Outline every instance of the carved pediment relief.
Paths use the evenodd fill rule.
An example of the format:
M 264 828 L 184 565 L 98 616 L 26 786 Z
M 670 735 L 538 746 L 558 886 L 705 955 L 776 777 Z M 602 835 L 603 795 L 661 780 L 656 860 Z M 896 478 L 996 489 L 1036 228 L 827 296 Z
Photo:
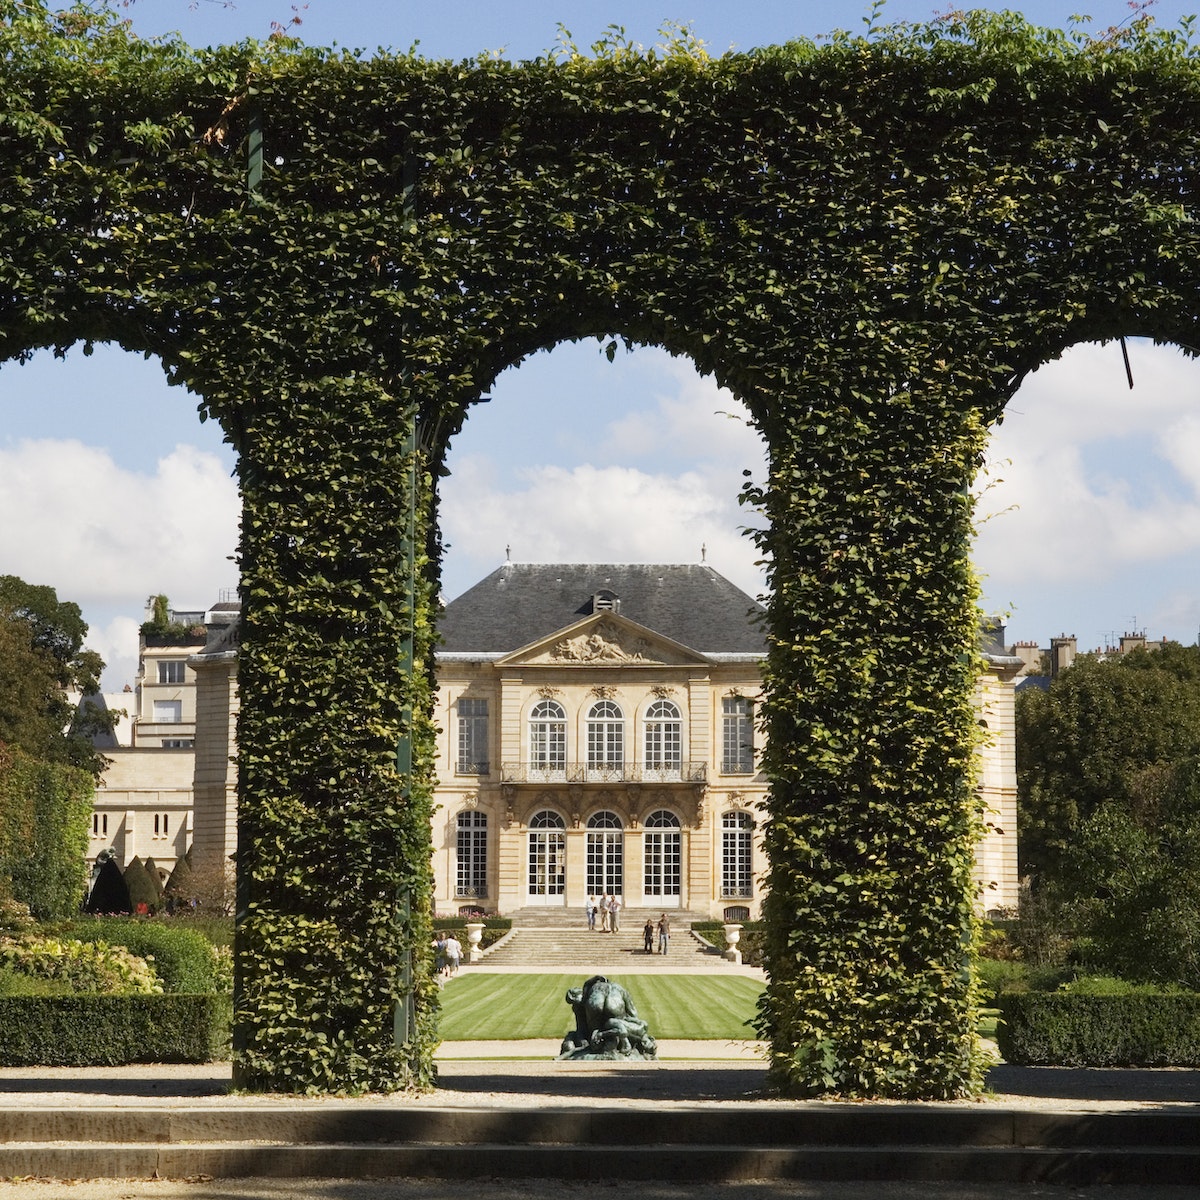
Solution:
M 590 618 L 513 653 L 505 662 L 552 666 L 598 666 L 687 665 L 704 662 L 703 657 L 635 622 L 616 616 L 609 615 L 601 618 Z
M 657 663 L 663 660 L 655 655 L 649 638 L 621 629 L 612 621 L 602 621 L 576 636 L 563 639 L 554 644 L 549 656 L 551 661 L 579 663 L 627 663 L 642 662 Z

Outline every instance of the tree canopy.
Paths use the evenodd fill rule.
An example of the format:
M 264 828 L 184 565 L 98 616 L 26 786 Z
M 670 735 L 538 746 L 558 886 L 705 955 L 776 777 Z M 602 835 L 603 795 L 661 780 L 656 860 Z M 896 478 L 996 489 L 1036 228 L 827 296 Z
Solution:
M 76 765 L 99 775 L 104 761 L 91 745 L 90 734 L 109 719 L 95 710 L 79 719 L 75 708 L 80 697 L 98 691 L 103 662 L 96 652 L 83 648 L 88 628 L 76 603 L 60 600 L 52 587 L 29 584 L 14 575 L 0 576 L 0 741 L 19 747 L 36 760 Z
M 1169 770 L 1200 752 L 1200 648 L 1169 643 L 1159 650 L 1137 650 L 1105 661 L 1083 656 L 1051 683 L 1047 690 L 1023 689 L 1017 700 L 1016 732 L 1021 873 L 1045 880 L 1058 873 L 1075 847 L 1081 826 L 1102 808 L 1110 806 L 1135 816 L 1151 812 Z

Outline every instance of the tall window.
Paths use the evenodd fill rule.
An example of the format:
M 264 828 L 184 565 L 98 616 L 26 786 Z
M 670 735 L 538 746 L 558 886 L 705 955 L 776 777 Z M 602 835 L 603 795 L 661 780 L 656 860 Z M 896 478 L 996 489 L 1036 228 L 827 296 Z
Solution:
M 561 903 L 565 892 L 565 823 L 560 815 L 544 809 L 532 817 L 529 823 L 528 842 L 528 895 L 532 901 L 542 903 L 555 900 Z
M 457 819 L 457 861 L 456 896 L 482 898 L 487 896 L 487 815 L 483 812 L 468 810 L 459 813 Z
M 587 728 L 587 765 L 589 778 L 622 777 L 624 758 L 624 726 L 623 713 L 619 706 L 610 701 L 600 701 L 593 705 L 588 715 Z
M 754 754 L 752 712 L 750 703 L 745 697 L 727 696 L 722 700 L 723 724 L 722 757 L 722 771 L 726 774 L 754 774 Z
M 458 731 L 457 773 L 485 775 L 489 773 L 488 734 L 488 706 L 487 699 L 460 697 L 456 704 Z
M 623 827 L 621 819 L 612 811 L 601 811 L 588 818 L 586 836 L 586 890 L 590 895 L 624 894 L 623 873 Z
M 681 890 L 681 833 L 679 819 L 667 810 L 657 810 L 649 815 L 645 822 L 643 837 L 644 891 L 647 899 L 661 903 L 680 896 Z
M 747 813 L 727 812 L 722 815 L 722 897 L 748 897 L 752 895 L 752 819 Z
M 181 660 L 160 660 L 157 665 L 158 684 L 182 684 L 185 680 L 185 662 Z
M 650 706 L 645 717 L 644 738 L 645 769 L 649 776 L 660 779 L 679 779 L 681 767 L 681 728 L 680 711 L 674 703 L 660 699 Z
M 549 777 L 565 777 L 566 759 L 566 724 L 565 711 L 559 703 L 551 700 L 542 700 L 534 708 L 530 716 L 529 733 L 529 762 L 531 771 Z

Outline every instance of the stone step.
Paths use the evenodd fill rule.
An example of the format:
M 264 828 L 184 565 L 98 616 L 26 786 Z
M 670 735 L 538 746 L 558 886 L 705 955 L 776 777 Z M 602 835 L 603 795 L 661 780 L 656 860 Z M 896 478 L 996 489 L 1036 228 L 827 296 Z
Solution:
M 518 1178 L 709 1181 L 768 1180 L 871 1180 L 1068 1185 L 1193 1185 L 1200 1176 L 1200 1125 L 1190 1113 L 1155 1111 L 1053 1113 L 985 1107 L 750 1104 L 688 1109 L 684 1120 L 676 1109 L 590 1108 L 586 1110 L 421 1109 L 364 1102 L 303 1107 L 230 1103 L 220 1108 L 129 1107 L 13 1110 L 0 1112 L 0 1178 L 344 1178 L 397 1177 L 445 1179 Z

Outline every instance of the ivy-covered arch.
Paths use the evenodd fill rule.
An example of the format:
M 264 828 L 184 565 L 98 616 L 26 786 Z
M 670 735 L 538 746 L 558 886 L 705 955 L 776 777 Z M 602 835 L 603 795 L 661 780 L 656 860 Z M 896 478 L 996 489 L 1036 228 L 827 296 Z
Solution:
M 684 36 L 648 55 L 614 42 L 597 58 L 460 64 L 309 49 L 285 40 L 207 50 L 136 40 L 118 21 L 83 8 L 55 16 L 38 0 L 0 0 L 0 357 L 101 339 L 158 355 L 236 445 L 243 498 L 237 1077 L 246 1087 L 285 1090 L 387 1089 L 430 1081 L 436 997 L 428 972 L 431 669 L 438 556 L 435 483 L 446 441 L 500 369 L 558 341 L 604 333 L 686 354 L 744 400 L 770 446 L 769 482 L 748 494 L 771 518 L 761 542 L 770 567 L 768 694 L 770 980 L 760 1016 L 775 1081 L 787 1093 L 938 1098 L 968 1094 L 980 1085 L 971 986 L 975 585 L 969 562 L 970 487 L 988 431 L 1025 371 L 1074 341 L 1139 333 L 1196 347 L 1198 70 L 1188 39 L 1139 22 L 1123 35 L 1096 39 L 1033 29 L 1014 16 L 977 14 L 711 59 Z

